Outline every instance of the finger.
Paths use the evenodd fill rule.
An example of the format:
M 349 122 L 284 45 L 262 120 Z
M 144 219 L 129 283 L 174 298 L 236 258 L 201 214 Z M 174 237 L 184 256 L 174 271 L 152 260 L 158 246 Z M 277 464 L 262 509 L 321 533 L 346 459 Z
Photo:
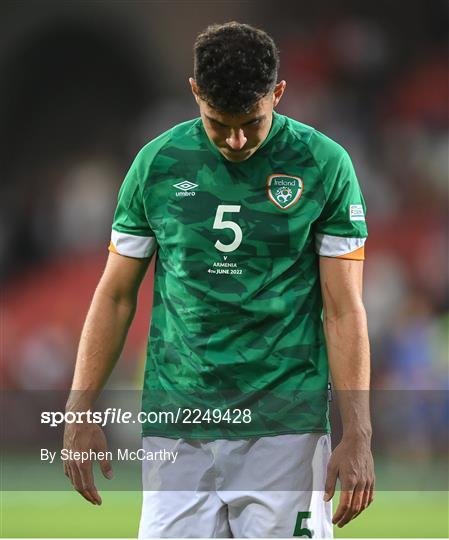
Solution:
M 357 497 L 361 497 L 361 495 L 358 495 L 358 491 L 354 490 L 351 495 L 351 499 L 349 503 L 350 504 L 346 506 L 346 510 L 336 524 L 339 528 L 343 527 L 353 518 L 355 513 L 353 504 L 360 504 L 357 501 Z
M 375 497 L 375 483 L 373 482 L 370 487 L 369 494 L 368 502 L 368 506 L 372 503 Z
M 100 461 L 100 468 L 104 476 L 108 479 L 112 479 L 114 476 L 114 474 L 111 463 L 109 460 L 105 459 Z
M 101 505 L 102 501 L 94 483 L 94 480 L 92 466 L 92 461 L 85 461 L 78 466 L 80 477 L 82 484 L 83 491 L 89 494 L 92 499 L 96 504 Z
M 369 500 L 371 488 L 371 482 L 367 482 L 367 484 L 366 484 L 363 496 L 361 508 L 359 512 L 360 513 L 361 512 L 367 508 L 369 504 Z
M 350 520 L 354 519 L 356 517 L 363 511 L 365 507 L 364 505 L 364 501 L 367 500 L 369 493 L 369 484 L 359 485 L 354 492 L 353 497 L 351 503 L 351 508 L 352 514 Z
M 85 492 L 82 485 L 81 476 L 76 462 L 70 462 L 69 464 L 71 472 L 73 485 L 76 491 L 81 494 L 84 498 L 93 504 L 96 504 L 92 498 L 89 493 Z
M 352 519 L 354 513 L 352 505 L 357 485 L 357 477 L 355 473 L 344 473 L 340 476 L 341 490 L 340 503 L 336 513 L 334 524 L 337 524 L 338 527 L 342 527 Z
M 325 502 L 331 500 L 334 495 L 335 491 L 336 483 L 338 475 L 338 469 L 332 466 L 328 466 L 327 471 L 327 475 L 325 485 L 325 492 L 323 498 Z
M 76 465 L 72 462 L 68 462 L 67 465 L 71 481 L 73 487 L 76 491 L 80 491 L 82 486 L 81 485 L 79 475 L 77 471 Z
M 341 491 L 340 496 L 339 504 L 334 514 L 332 521 L 333 524 L 339 524 L 343 517 L 347 513 L 351 506 L 351 502 L 353 491 L 351 490 L 347 490 L 345 491 Z

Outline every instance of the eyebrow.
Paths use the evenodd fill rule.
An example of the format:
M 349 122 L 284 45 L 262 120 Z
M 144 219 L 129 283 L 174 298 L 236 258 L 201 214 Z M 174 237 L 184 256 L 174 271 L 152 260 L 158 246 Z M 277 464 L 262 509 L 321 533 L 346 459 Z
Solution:
M 263 114 L 258 116 L 242 124 L 242 126 L 246 126 L 261 120 L 265 119 L 266 116 L 267 115 Z M 206 114 L 206 118 L 210 121 L 221 126 L 222 127 L 231 127 L 211 117 Z

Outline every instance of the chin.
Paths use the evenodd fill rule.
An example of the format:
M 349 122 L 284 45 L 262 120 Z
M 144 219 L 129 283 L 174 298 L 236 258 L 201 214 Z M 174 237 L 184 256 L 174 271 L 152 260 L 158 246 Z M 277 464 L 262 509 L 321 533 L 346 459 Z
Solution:
M 236 162 L 243 161 L 249 158 L 254 152 L 252 151 L 245 151 L 245 152 L 233 154 L 235 153 L 232 153 L 222 152 L 223 156 L 229 161 Z

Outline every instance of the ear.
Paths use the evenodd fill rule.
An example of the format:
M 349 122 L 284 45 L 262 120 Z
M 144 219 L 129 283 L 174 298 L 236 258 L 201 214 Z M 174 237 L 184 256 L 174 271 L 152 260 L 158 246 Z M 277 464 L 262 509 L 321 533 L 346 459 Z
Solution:
M 276 85 L 273 92 L 273 107 L 276 107 L 280 100 L 285 90 L 286 86 L 286 82 L 287 81 L 283 80 L 276 84 Z
M 191 77 L 189 78 L 189 82 L 191 89 L 191 90 L 198 105 L 200 104 L 199 102 L 200 98 L 198 88 L 195 80 Z

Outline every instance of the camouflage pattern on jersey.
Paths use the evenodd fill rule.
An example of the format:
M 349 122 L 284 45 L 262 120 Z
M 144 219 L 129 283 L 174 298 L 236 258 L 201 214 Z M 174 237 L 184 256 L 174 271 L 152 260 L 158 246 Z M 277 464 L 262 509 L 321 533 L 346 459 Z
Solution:
M 340 146 L 312 128 L 275 113 L 270 134 L 257 152 L 244 162 L 228 162 L 209 140 L 199 119 L 181 124 L 151 142 L 140 151 L 121 188 L 113 226 L 112 249 L 123 255 L 146 256 L 156 249 L 155 289 L 142 403 L 143 411 L 170 411 L 178 415 L 176 422 L 148 422 L 143 429 L 143 435 L 197 438 L 235 438 L 328 430 L 327 407 L 328 364 L 321 317 L 322 301 L 319 280 L 319 255 L 346 256 L 362 247 L 367 234 L 364 218 L 365 206 L 350 159 Z M 216 423 L 204 412 L 211 409 L 230 410 L 227 420 Z M 242 409 L 251 409 L 251 422 L 233 421 Z M 184 421 L 187 414 L 182 409 L 198 409 L 195 418 L 200 422 Z

